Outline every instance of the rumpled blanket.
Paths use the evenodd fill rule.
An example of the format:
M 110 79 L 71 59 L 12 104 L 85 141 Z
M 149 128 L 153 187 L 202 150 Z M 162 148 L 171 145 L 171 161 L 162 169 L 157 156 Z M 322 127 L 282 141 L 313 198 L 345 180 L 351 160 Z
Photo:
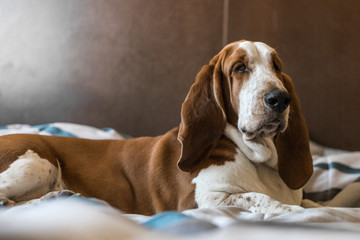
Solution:
M 85 239 L 89 240 L 96 239 L 141 239 L 145 240 L 162 239 L 206 239 L 210 240 L 221 239 L 268 239 L 283 239 L 302 240 L 306 239 L 327 240 L 341 239 L 346 240 L 359 239 L 360 233 L 360 208 L 321 208 L 307 209 L 303 212 L 282 214 L 256 214 L 247 212 L 235 207 L 222 207 L 188 210 L 182 213 L 178 212 L 166 212 L 154 216 L 124 215 L 120 211 L 105 204 L 100 204 L 90 199 L 80 198 L 69 198 L 67 199 L 57 199 L 41 203 L 37 205 L 26 205 L 0 210 L 0 239 L 48 239 L 71 240 Z

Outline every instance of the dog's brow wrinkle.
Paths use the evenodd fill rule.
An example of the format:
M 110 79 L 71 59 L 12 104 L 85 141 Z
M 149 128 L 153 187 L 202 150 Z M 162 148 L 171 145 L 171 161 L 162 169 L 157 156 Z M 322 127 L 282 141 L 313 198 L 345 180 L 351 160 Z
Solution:
M 253 43 L 252 43 L 248 41 L 244 41 L 246 42 L 240 42 L 238 46 L 239 48 L 243 48 L 246 52 L 248 56 L 252 59 L 256 57 L 259 57 L 259 55 L 256 48 Z

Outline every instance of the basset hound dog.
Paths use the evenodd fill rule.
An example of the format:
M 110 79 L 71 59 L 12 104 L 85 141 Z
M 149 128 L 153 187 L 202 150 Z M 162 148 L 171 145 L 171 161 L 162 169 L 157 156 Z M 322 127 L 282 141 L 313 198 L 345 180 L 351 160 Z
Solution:
M 302 187 L 312 175 L 312 158 L 310 153 L 308 133 L 292 81 L 282 70 L 282 64 L 275 50 L 264 43 L 243 40 L 226 45 L 207 65 L 203 66 L 182 105 L 180 125 L 161 136 L 136 138 L 125 140 L 92 140 L 64 137 L 19 134 L 9 135 L 0 137 L 0 201 L 3 205 L 11 205 L 37 198 L 52 192 L 60 192 L 67 189 L 87 197 L 95 197 L 103 200 L 127 213 L 134 213 L 148 215 L 168 210 L 176 210 L 181 211 L 186 209 L 216 206 L 237 206 L 252 212 L 271 213 L 301 210 L 302 194 Z

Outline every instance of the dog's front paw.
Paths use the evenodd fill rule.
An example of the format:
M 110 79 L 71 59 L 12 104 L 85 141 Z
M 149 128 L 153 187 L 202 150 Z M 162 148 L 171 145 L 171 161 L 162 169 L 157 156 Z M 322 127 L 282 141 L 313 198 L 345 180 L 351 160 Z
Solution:
M 281 204 L 281 203 L 276 206 L 276 207 L 272 209 L 270 207 L 269 211 L 272 213 L 286 213 L 299 212 L 303 212 L 304 210 L 304 208 L 300 206 L 296 205 Z
M 231 205 L 240 207 L 250 212 L 255 213 L 273 213 L 277 214 L 281 213 L 298 212 L 302 212 L 305 210 L 301 206 L 295 205 L 284 204 L 264 194 L 260 193 L 249 192 L 251 193 L 242 193 L 232 194 L 222 201 L 222 205 Z

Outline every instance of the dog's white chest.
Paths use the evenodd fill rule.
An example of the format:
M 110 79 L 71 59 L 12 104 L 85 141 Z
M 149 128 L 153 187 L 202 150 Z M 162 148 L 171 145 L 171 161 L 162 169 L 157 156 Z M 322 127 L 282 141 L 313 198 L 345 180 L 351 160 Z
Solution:
M 198 175 L 192 182 L 196 184 L 195 197 L 196 201 L 200 207 L 205 207 L 221 205 L 221 202 L 231 194 L 244 193 L 249 193 L 251 192 L 264 194 L 282 203 L 298 205 L 301 203 L 302 194 L 301 190 L 290 190 L 281 179 L 276 170 L 264 164 L 255 164 L 243 159 L 240 152 L 234 162 L 227 162 L 221 166 L 216 166 L 214 165 L 200 171 Z
M 302 195 L 302 190 L 292 190 L 286 186 L 279 175 L 276 166 L 277 156 L 275 148 L 270 147 L 270 151 L 275 151 L 268 156 L 264 158 L 262 163 L 258 157 L 257 161 L 250 161 L 247 155 L 239 148 L 235 157 L 235 161 L 227 162 L 223 165 L 213 165 L 200 171 L 197 177 L 193 179 L 193 183 L 196 184 L 195 191 L 195 199 L 199 207 L 206 207 L 222 205 L 236 205 L 236 201 L 232 200 L 230 202 L 226 200 L 232 195 L 243 196 L 240 194 L 252 193 L 256 194 L 259 193 L 256 197 L 258 200 L 260 194 L 264 195 L 283 204 L 298 205 L 301 203 Z M 260 154 L 261 157 L 261 151 L 252 155 Z M 252 151 L 250 148 L 246 151 Z

